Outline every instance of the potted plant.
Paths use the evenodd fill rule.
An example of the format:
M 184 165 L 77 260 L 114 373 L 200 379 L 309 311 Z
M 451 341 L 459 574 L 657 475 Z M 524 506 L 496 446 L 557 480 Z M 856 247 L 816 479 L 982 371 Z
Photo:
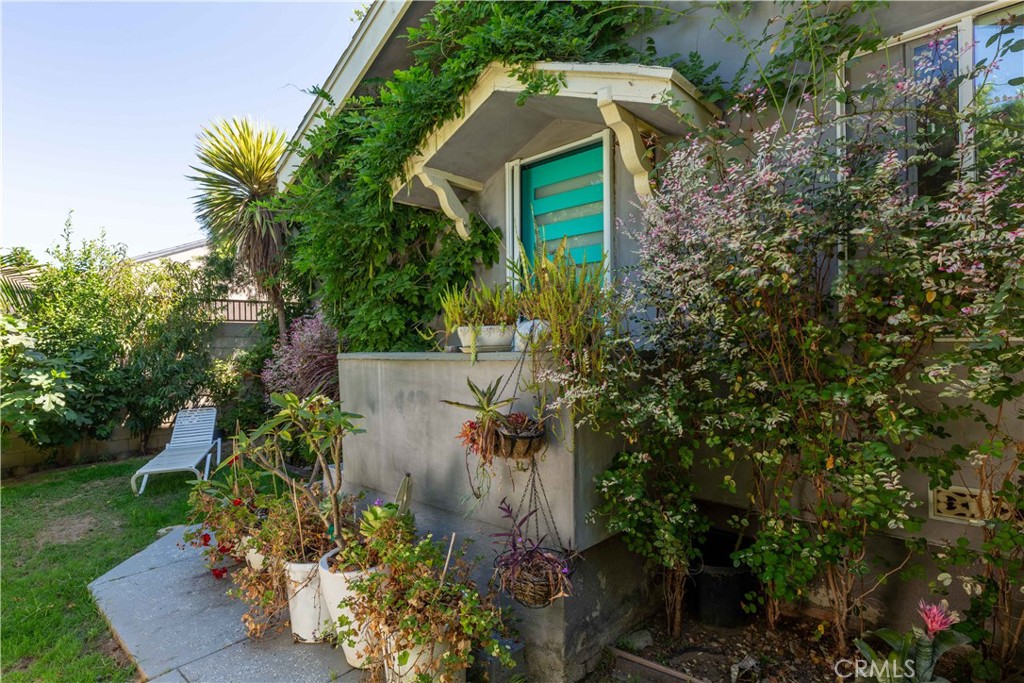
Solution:
M 542 608 L 548 606 L 557 599 L 572 595 L 572 578 L 578 553 L 570 548 L 553 549 L 544 546 L 546 537 L 531 538 L 528 529 L 528 523 L 538 510 L 531 510 L 519 519 L 505 499 L 498 505 L 503 517 L 511 522 L 511 530 L 491 535 L 500 548 L 494 562 L 495 572 L 500 588 L 522 605 L 532 608 Z
M 419 681 L 465 681 L 465 671 L 474 661 L 473 649 L 481 649 L 508 666 L 514 665 L 509 650 L 498 639 L 498 634 L 505 632 L 503 612 L 493 604 L 493 595 L 481 595 L 469 577 L 470 565 L 464 561 L 462 549 L 456 549 L 454 536 L 445 545 L 439 544 L 430 537 L 417 541 L 408 536 L 397 537 L 390 533 L 373 533 L 367 542 L 387 570 L 369 574 L 353 582 L 353 593 L 345 602 L 356 620 L 371 632 L 367 654 L 371 662 L 384 668 L 386 681 L 397 683 Z
M 244 469 L 236 458 L 221 464 L 209 480 L 197 480 L 193 482 L 189 497 L 189 522 L 194 528 L 185 534 L 184 539 L 192 545 L 201 548 L 213 575 L 217 578 L 222 578 L 226 575 L 228 567 L 244 557 L 253 531 L 259 527 L 261 520 L 253 503 L 256 497 L 260 473 Z
M 441 303 L 446 332 L 450 334 L 457 331 L 461 344 L 461 350 L 475 356 L 478 350 L 491 351 L 510 351 L 516 331 L 520 296 L 512 289 L 504 286 L 491 287 L 483 282 L 478 288 L 448 289 L 441 294 Z
M 378 499 L 362 513 L 358 529 L 347 527 L 343 530 L 344 547 L 333 549 L 321 559 L 319 569 L 323 596 L 332 624 L 338 626 L 339 640 L 347 662 L 355 668 L 364 668 L 367 664 L 367 655 L 370 649 L 369 635 L 365 626 L 356 619 L 346 602 L 353 594 L 353 582 L 381 570 L 380 554 L 368 543 L 372 537 L 388 537 L 400 542 L 407 542 L 415 535 L 411 516 L 404 507 Z
M 321 395 L 300 399 L 293 394 L 272 394 L 271 399 L 281 410 L 251 434 L 240 437 L 239 447 L 252 461 L 284 483 L 294 511 L 292 519 L 296 525 L 292 535 L 297 543 L 272 545 L 263 551 L 264 555 L 283 562 L 293 633 L 297 640 L 306 642 L 318 640 L 328 613 L 320 604 L 321 578 L 320 565 L 329 552 L 344 549 L 348 537 L 345 530 L 354 524 L 354 497 L 341 495 L 342 445 L 344 435 L 359 432 L 351 420 L 361 417 L 341 410 L 339 402 Z M 300 444 L 315 461 L 314 471 L 338 473 L 319 481 L 301 484 L 291 477 L 286 467 L 282 444 Z M 341 581 L 332 571 L 323 576 L 329 581 Z M 337 586 L 329 587 L 328 592 L 340 590 Z M 314 558 L 308 552 L 318 552 Z
M 477 418 L 465 421 L 458 437 L 469 453 L 479 456 L 483 465 L 488 466 L 492 464 L 495 457 L 511 460 L 530 461 L 545 443 L 545 433 L 543 421 L 534 419 L 522 412 L 502 413 L 502 409 L 512 404 L 516 398 L 497 400 L 503 377 L 500 376 L 483 390 L 467 378 L 467 383 L 475 403 L 466 403 L 444 400 L 446 404 L 474 411 Z

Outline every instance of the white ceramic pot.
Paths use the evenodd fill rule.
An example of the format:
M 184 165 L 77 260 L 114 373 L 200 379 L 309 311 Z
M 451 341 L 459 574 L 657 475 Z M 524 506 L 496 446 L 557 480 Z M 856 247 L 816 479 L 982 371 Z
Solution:
M 527 348 L 531 342 L 535 342 L 538 338 L 549 330 L 549 324 L 543 320 L 534 319 L 521 322 L 516 326 L 516 333 L 513 350 L 517 351 L 521 351 Z
M 321 642 L 325 621 L 329 618 L 323 606 L 324 602 L 321 596 L 318 563 L 299 563 L 285 562 L 285 568 L 288 596 L 289 616 L 294 639 L 298 642 L 314 643 Z
M 473 347 L 475 338 L 475 345 L 478 350 L 484 349 L 489 350 L 510 350 L 516 331 L 515 325 L 484 325 L 477 328 L 469 326 L 459 326 L 458 331 L 463 348 L 467 353 Z
M 439 660 L 449 649 L 447 644 L 435 644 L 414 646 L 408 650 L 401 652 L 389 652 L 385 676 L 386 683 L 411 683 L 416 680 L 417 667 L 430 668 L 431 662 Z M 454 683 L 464 683 L 466 674 L 464 669 L 453 674 L 450 680 Z M 439 672 L 432 677 L 431 682 L 440 680 Z M 403 657 L 403 653 L 408 653 L 408 657 Z M 398 663 L 404 660 L 403 664 Z
M 350 585 L 352 581 L 366 575 L 370 570 L 357 570 L 348 572 L 330 571 L 330 560 L 339 552 L 336 548 L 320 559 L 319 570 L 321 591 L 332 626 L 336 628 L 338 620 L 344 614 L 358 634 L 354 639 L 341 639 L 341 646 L 348 664 L 355 668 L 364 668 L 367 664 L 365 654 L 369 640 L 366 631 L 360 624 L 355 623 L 350 609 L 340 605 L 342 600 L 353 594 Z
M 262 570 L 265 560 L 264 555 L 254 548 L 248 546 L 253 538 L 248 535 L 242 537 L 240 544 L 245 550 L 244 558 L 248 567 L 256 571 Z

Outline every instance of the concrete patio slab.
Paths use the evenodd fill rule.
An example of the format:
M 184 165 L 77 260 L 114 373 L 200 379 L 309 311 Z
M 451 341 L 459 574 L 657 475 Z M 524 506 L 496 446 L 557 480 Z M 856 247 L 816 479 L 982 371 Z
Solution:
M 231 582 L 213 578 L 204 563 L 199 549 L 182 545 L 185 528 L 179 527 L 91 583 L 89 588 L 114 635 L 136 664 L 143 679 L 161 683 L 267 683 L 279 681 L 321 683 L 332 681 L 355 683 L 362 679 L 362 672 L 348 667 L 340 651 L 328 645 L 293 644 L 289 631 L 250 642 L 240 619 L 245 610 L 243 603 L 226 595 Z

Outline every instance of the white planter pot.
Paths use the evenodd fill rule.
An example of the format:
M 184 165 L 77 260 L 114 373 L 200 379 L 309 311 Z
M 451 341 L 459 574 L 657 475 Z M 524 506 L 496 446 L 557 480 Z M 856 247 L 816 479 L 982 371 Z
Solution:
M 549 324 L 543 320 L 534 319 L 521 322 L 516 326 L 516 334 L 514 342 L 514 351 L 522 351 L 544 334 L 549 330 Z
M 257 550 L 249 546 L 249 542 L 252 540 L 250 536 L 244 536 L 240 542 L 245 551 L 244 559 L 248 567 L 256 571 L 260 571 L 264 568 L 265 556 Z
M 285 569 L 288 595 L 289 615 L 293 637 L 298 642 L 316 643 L 322 641 L 322 633 L 325 623 L 329 617 L 323 607 L 323 601 L 320 590 L 320 583 L 317 563 L 299 563 L 285 562 Z
M 431 662 L 439 660 L 449 649 L 446 644 L 412 646 L 408 651 L 408 657 L 402 665 L 398 664 L 402 657 L 403 652 L 389 652 L 385 676 L 386 683 L 413 683 L 416 679 L 416 671 L 418 667 L 430 668 Z M 464 683 L 466 674 L 464 669 L 453 674 L 450 680 L 454 683 Z M 431 681 L 440 681 L 440 672 L 432 677 Z
M 352 595 L 351 582 L 368 574 L 371 570 L 357 570 L 349 572 L 331 572 L 329 566 L 330 559 L 337 555 L 338 549 L 331 551 L 321 558 L 319 565 L 320 586 L 326 609 L 330 617 L 332 626 L 336 628 L 338 620 L 343 615 L 349 620 L 358 635 L 352 639 L 353 645 L 349 644 L 349 639 L 341 639 L 341 646 L 348 664 L 355 668 L 364 668 L 367 664 L 365 654 L 368 643 L 368 634 L 361 624 L 355 623 L 350 608 L 340 606 L 342 600 Z
M 459 326 L 458 331 L 462 346 L 465 352 L 469 352 L 475 343 L 477 350 L 495 351 L 500 350 L 510 350 L 516 331 L 515 325 L 484 325 L 477 328 L 469 326 Z

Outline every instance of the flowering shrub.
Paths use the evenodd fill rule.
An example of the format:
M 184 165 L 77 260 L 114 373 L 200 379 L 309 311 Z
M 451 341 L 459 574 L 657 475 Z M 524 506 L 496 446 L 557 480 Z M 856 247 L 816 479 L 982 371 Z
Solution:
M 339 346 L 337 330 L 325 323 L 322 314 L 318 313 L 312 316 L 301 317 L 292 322 L 287 338 L 274 346 L 273 355 L 267 362 L 262 373 L 263 382 L 269 392 L 293 393 L 300 397 L 307 397 L 316 394 L 325 394 L 335 400 L 339 398 L 337 355 Z
M 936 336 L 964 336 L 972 341 L 927 370 L 936 382 L 949 381 L 968 367 L 969 387 L 944 393 L 974 400 L 1001 395 L 993 384 L 1019 371 L 1020 352 L 1006 344 L 1020 320 L 1020 268 L 1024 245 L 1001 197 L 1008 184 L 1010 160 L 975 169 L 961 145 L 957 178 L 933 199 L 914 195 L 907 179 L 929 142 L 908 134 L 906 112 L 929 105 L 938 80 L 920 67 L 912 77 L 894 68 L 873 75 L 868 89 L 847 95 L 848 115 L 814 112 L 810 101 L 787 123 L 766 110 L 763 90 L 747 91 L 729 117 L 736 123 L 686 140 L 663 167 L 660 193 L 642 205 L 645 227 L 637 233 L 640 261 L 637 284 L 643 302 L 658 313 L 647 325 L 660 363 L 688 384 L 689 396 L 661 411 L 697 418 L 705 443 L 716 448 L 715 465 L 741 464 L 754 472 L 753 510 L 759 523 L 753 545 L 735 555 L 753 569 L 765 587 L 768 618 L 775 622 L 782 602 L 801 600 L 813 580 L 820 579 L 827 591 L 835 646 L 844 651 L 850 619 L 862 614 L 866 598 L 911 557 L 894 568 L 874 565 L 867 552 L 868 537 L 879 530 L 917 528 L 907 512 L 915 503 L 901 480 L 904 463 L 897 457 L 940 429 L 952 412 L 924 410 L 913 381 L 931 359 Z M 948 469 L 961 454 L 954 450 L 943 461 Z M 846 136 L 837 140 L 834 133 L 841 122 Z

